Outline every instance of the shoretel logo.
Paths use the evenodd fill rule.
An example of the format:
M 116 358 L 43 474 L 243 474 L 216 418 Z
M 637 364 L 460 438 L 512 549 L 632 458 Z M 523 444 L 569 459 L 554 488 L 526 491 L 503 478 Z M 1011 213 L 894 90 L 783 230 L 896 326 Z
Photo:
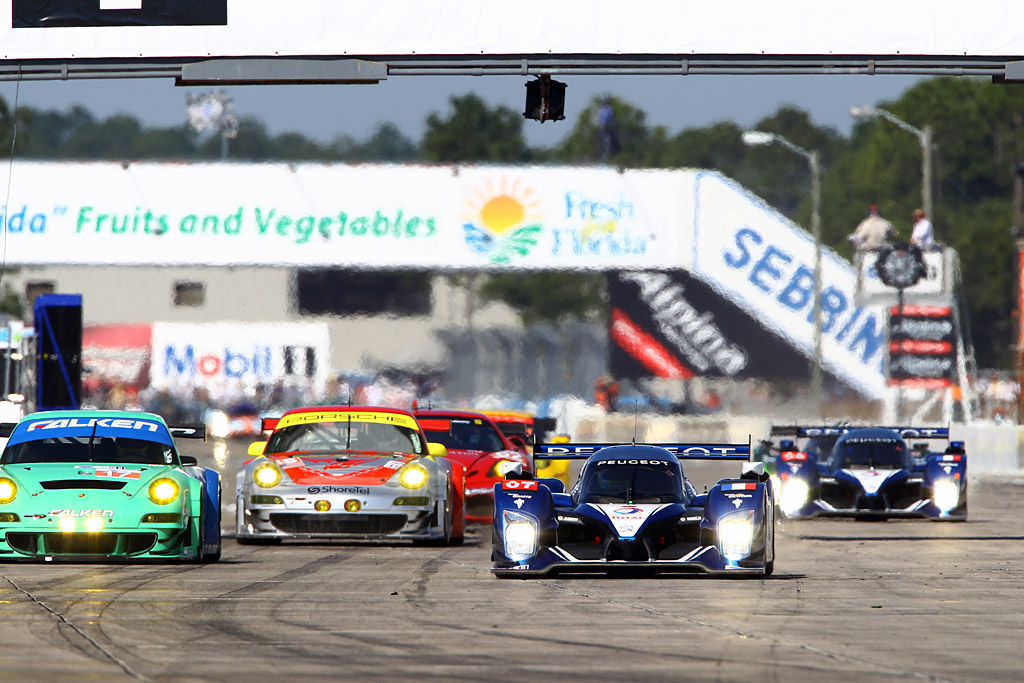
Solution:
M 86 1 L 78 0 L 50 0 L 43 2 L 36 0 L 12 0 L 12 28 L 135 26 L 182 26 L 227 25 L 227 0 L 98 0 Z

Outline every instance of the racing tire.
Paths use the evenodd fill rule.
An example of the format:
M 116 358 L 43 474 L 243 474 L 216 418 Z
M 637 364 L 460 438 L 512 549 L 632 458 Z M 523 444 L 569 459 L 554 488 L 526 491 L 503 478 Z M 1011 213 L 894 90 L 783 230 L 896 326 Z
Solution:
M 771 553 L 772 559 L 765 563 L 763 576 L 767 577 L 772 575 L 774 571 L 775 557 L 775 535 L 774 514 L 772 517 L 772 524 L 770 529 L 771 537 Z M 768 519 L 767 514 L 765 519 Z
M 222 515 L 219 503 L 221 499 L 221 490 L 218 488 L 218 495 L 216 546 L 216 550 L 208 553 L 202 549 L 208 545 L 207 540 L 201 533 L 200 538 L 200 548 L 199 557 L 201 563 L 212 563 L 220 560 L 222 553 L 222 537 L 221 533 L 222 523 Z

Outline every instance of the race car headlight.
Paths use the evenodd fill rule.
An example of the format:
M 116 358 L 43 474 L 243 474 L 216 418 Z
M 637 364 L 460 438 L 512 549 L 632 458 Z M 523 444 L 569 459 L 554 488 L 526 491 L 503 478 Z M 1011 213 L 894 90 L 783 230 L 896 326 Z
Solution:
M 947 512 L 955 508 L 959 501 L 960 494 L 958 484 L 952 481 L 944 480 L 936 483 L 933 488 L 933 499 L 936 506 L 943 512 Z
M 503 534 L 505 555 L 511 560 L 518 561 L 527 559 L 536 554 L 538 539 L 538 526 L 536 521 L 531 517 L 522 513 L 506 510 L 503 514 Z
M 800 510 L 806 503 L 810 492 L 810 488 L 805 480 L 790 477 L 782 486 L 779 505 L 783 513 L 787 515 L 793 514 Z
M 76 525 L 75 518 L 68 516 L 64 516 L 59 519 L 58 524 L 59 527 L 63 532 L 68 533 L 74 531 Z
M 270 488 L 276 486 L 281 480 L 283 475 L 279 467 L 275 464 L 269 462 L 259 465 L 253 472 L 253 480 L 256 485 L 265 488 Z
M 153 481 L 149 487 L 149 497 L 153 502 L 161 505 L 170 503 L 178 497 L 179 493 L 179 486 L 173 479 L 167 478 L 160 478 Z
M 208 432 L 211 437 L 216 438 L 224 438 L 228 436 L 229 430 L 229 419 L 226 413 L 218 410 L 211 413 L 209 420 L 209 428 Z
M 17 486 L 13 480 L 6 478 L 0 478 L 0 504 L 5 504 L 14 500 L 17 494 Z
M 103 519 L 100 517 L 94 517 L 88 517 L 85 522 L 85 527 L 88 532 L 94 533 L 100 531 L 103 527 Z
M 502 478 L 510 472 L 514 471 L 518 466 L 522 471 L 522 465 L 520 462 L 513 460 L 498 460 L 492 465 L 489 476 Z
M 411 463 L 402 468 L 399 472 L 399 481 L 405 488 L 415 489 L 423 487 L 426 483 L 428 478 L 428 473 L 425 467 L 417 463 Z
M 732 517 L 723 520 L 718 523 L 718 537 L 721 554 L 726 558 L 734 561 L 747 557 L 750 553 L 753 537 L 753 525 L 749 519 Z

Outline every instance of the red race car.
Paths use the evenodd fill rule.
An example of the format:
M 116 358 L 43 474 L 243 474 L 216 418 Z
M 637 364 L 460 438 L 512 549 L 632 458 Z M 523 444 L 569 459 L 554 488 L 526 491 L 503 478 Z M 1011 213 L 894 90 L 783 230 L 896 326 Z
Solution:
M 503 480 L 505 475 L 517 465 L 521 466 L 523 471 L 533 472 L 530 457 L 519 451 L 486 414 L 476 412 L 453 410 L 421 410 L 413 412 L 430 441 L 442 444 L 447 448 L 447 458 L 462 464 L 466 470 L 466 519 L 473 521 L 491 521 L 493 514 L 493 496 L 494 484 Z

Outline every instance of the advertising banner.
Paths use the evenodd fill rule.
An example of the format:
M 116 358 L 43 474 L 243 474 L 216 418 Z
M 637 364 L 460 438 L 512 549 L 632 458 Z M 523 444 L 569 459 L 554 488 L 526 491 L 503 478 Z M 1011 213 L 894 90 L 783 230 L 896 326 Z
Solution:
M 690 244 L 682 226 L 690 224 L 693 172 L 599 168 L 415 166 L 410 165 L 78 163 L 17 162 L 12 166 L 9 205 L 0 208 L 0 219 L 7 230 L 8 265 L 255 265 L 299 267 L 369 267 L 447 269 L 555 269 L 678 268 Z
M 890 311 L 889 375 L 890 384 L 923 389 L 947 388 L 952 382 L 956 365 L 956 337 L 951 308 L 944 306 L 904 305 L 903 307 L 893 306 Z
M 786 338 L 807 356 L 814 355 L 814 285 L 815 245 L 810 235 L 733 182 L 717 174 L 702 172 L 696 182 L 692 271 L 781 338 Z M 882 306 L 858 306 L 855 301 L 856 275 L 851 265 L 829 249 L 822 249 L 821 316 L 822 352 L 824 368 L 869 398 L 882 399 L 885 390 L 886 336 L 886 315 Z
M 83 329 L 82 348 L 83 385 L 91 392 L 105 385 L 118 385 L 139 389 L 147 385 L 149 381 L 149 366 L 152 338 L 152 324 L 126 324 L 122 325 L 88 325 Z
M 770 3 L 737 0 L 727 3 L 677 2 L 634 3 L 623 0 L 566 0 L 541 6 L 461 0 L 391 0 L 380 4 L 346 0 L 71 0 L 12 0 L 0 4 L 9 18 L 0 23 L 0 42 L 4 47 L 4 59 L 63 59 L 245 56 L 249 57 L 415 55 L 517 55 L 508 65 L 518 67 L 518 55 L 683 55 L 675 73 L 686 74 L 685 58 L 703 55 L 826 55 L 833 60 L 843 55 L 893 55 L 1011 56 L 1021 54 L 1018 28 L 1024 21 L 1024 8 L 1010 0 L 977 0 L 966 13 L 962 3 L 950 0 L 909 3 L 873 0 L 844 4 L 781 0 Z
M 638 271 L 620 272 L 609 277 L 609 293 L 611 308 L 609 331 L 611 342 L 610 370 L 613 376 L 624 379 L 636 379 L 652 377 L 687 378 L 694 376 L 743 379 L 752 377 L 767 379 L 805 380 L 809 377 L 809 362 L 786 340 L 779 337 L 761 324 L 747 312 L 686 272 L 679 270 L 668 272 Z
M 294 382 L 306 387 L 323 388 L 331 368 L 329 335 L 326 323 L 227 323 L 154 323 L 152 327 L 152 348 L 150 368 L 150 384 L 157 388 L 183 389 L 204 388 L 215 398 L 254 386 Z

